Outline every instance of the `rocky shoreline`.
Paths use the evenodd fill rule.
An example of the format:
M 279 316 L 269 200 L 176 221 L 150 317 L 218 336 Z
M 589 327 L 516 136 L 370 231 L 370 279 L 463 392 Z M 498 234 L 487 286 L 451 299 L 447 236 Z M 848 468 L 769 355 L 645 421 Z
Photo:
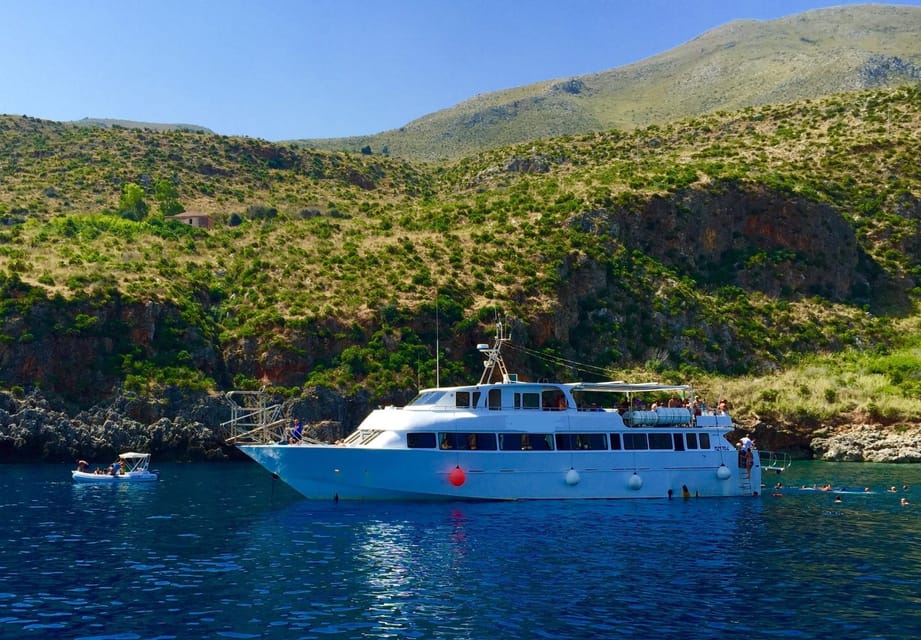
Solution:
M 111 460 L 120 452 L 131 450 L 150 452 L 157 461 L 217 461 L 242 459 L 243 455 L 225 441 L 227 434 L 220 427 L 231 415 L 231 403 L 225 396 L 203 394 L 192 397 L 176 392 L 154 399 L 128 394 L 120 394 L 113 401 L 71 414 L 63 406 L 36 392 L 20 398 L 0 391 L 0 463 L 53 462 L 73 462 L 78 459 L 97 461 Z M 869 424 L 851 424 L 809 431 L 759 422 L 748 427 L 741 426 L 733 436 L 751 435 L 761 449 L 788 452 L 793 458 L 845 462 L 908 463 L 921 462 L 921 425 L 895 427 Z M 314 437 L 332 442 L 348 434 L 372 408 L 367 397 L 344 397 L 330 390 L 317 388 L 296 399 L 274 398 L 285 417 L 300 417 Z

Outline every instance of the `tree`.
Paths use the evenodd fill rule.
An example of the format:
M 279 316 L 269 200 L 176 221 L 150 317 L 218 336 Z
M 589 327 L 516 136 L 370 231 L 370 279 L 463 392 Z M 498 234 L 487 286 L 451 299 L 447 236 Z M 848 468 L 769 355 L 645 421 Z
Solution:
M 122 195 L 119 201 L 118 210 L 119 214 L 125 218 L 137 221 L 141 221 L 145 219 L 149 209 L 147 204 L 144 200 L 144 191 L 142 187 L 135 183 L 130 182 L 125 184 Z
M 159 204 L 160 213 L 164 216 L 171 216 L 183 212 L 185 209 L 179 201 L 179 195 L 178 190 L 172 180 L 162 179 L 157 181 L 155 188 L 155 197 Z

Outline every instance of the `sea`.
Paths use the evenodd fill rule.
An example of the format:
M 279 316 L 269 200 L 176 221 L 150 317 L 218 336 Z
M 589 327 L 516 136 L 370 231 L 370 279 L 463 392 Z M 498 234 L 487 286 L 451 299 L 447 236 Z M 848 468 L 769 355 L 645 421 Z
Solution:
M 341 503 L 308 501 L 253 463 L 161 464 L 161 481 L 147 485 L 95 486 L 72 484 L 68 465 L 0 465 L 0 638 L 161 639 L 499 638 L 556 639 L 607 638 L 917 638 L 921 632 L 921 465 L 796 462 L 780 475 L 765 475 L 765 494 L 760 498 L 466 503 Z M 835 491 L 817 490 L 829 482 Z

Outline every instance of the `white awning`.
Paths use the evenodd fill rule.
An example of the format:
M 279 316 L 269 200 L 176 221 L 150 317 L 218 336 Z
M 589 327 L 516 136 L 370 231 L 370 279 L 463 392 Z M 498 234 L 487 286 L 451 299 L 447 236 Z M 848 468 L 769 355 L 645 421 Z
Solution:
M 593 383 L 589 382 L 575 383 L 568 385 L 572 391 L 597 392 L 626 393 L 661 392 L 691 392 L 693 388 L 689 385 L 671 385 L 652 382 L 642 383 L 630 383 L 617 381 L 615 382 L 605 382 Z

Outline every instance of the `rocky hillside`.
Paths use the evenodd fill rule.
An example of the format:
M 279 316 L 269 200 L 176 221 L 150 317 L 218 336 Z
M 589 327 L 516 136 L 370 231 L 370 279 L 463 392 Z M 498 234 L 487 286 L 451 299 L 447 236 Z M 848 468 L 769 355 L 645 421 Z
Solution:
M 762 379 L 755 391 L 734 393 L 738 417 L 753 425 L 806 425 L 813 431 L 846 414 L 882 427 L 919 424 L 915 309 L 921 265 L 921 174 L 916 151 L 921 140 L 921 92 L 908 86 L 687 119 L 625 133 L 615 130 L 493 149 L 452 162 L 426 165 L 373 156 L 326 152 L 194 132 L 91 129 L 16 117 L 0 118 L 0 351 L 0 384 L 15 402 L 41 396 L 59 413 L 54 422 L 137 398 L 139 408 L 117 413 L 142 425 L 159 421 L 157 397 L 216 398 L 225 389 L 266 387 L 293 406 L 311 389 L 335 394 L 323 407 L 347 430 L 374 404 L 405 401 L 417 387 L 434 384 L 437 342 L 443 383 L 467 381 L 481 367 L 474 346 L 485 339 L 497 317 L 512 316 L 510 366 L 525 378 L 581 376 L 579 362 L 606 369 L 610 377 L 633 375 L 686 380 L 715 389 L 740 376 L 772 376 L 834 353 L 836 389 L 798 383 L 788 397 Z M 15 407 L 0 427 L 0 442 L 27 442 Z M 210 228 L 197 228 L 168 218 L 177 207 L 210 215 Z M 864 376 L 879 382 L 863 398 L 848 393 Z

